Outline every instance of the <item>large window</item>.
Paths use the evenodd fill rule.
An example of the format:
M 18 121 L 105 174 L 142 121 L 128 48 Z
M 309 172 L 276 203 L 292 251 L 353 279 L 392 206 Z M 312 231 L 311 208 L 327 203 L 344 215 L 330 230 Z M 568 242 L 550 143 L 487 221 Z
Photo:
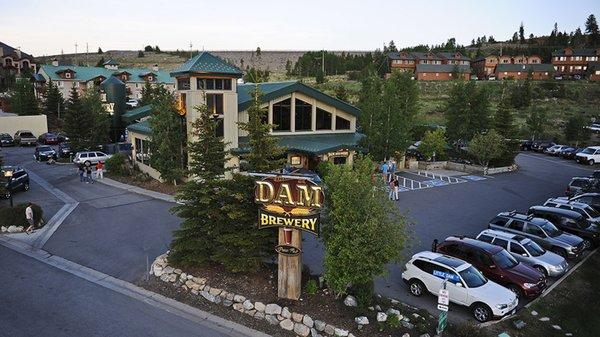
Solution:
M 316 129 L 319 130 L 331 130 L 332 128 L 332 114 L 329 112 L 324 110 L 317 107 L 316 112 Z
M 178 90 L 189 90 L 190 88 L 190 79 L 188 78 L 177 79 Z
M 312 105 L 305 102 L 299 99 L 295 99 L 295 131 L 306 131 L 312 129 L 311 120 L 312 122 Z
M 135 143 L 134 145 L 136 154 L 135 157 L 136 161 L 137 161 L 143 164 L 150 166 L 149 162 L 150 158 L 150 152 L 149 141 L 144 139 L 136 138 L 135 139 Z
M 223 94 L 206 94 L 206 103 L 209 110 L 213 115 L 217 114 L 222 116 L 223 112 Z
M 350 128 L 350 121 L 346 119 L 339 116 L 336 116 L 336 130 L 349 130 Z
M 283 101 L 273 104 L 273 119 L 272 123 L 275 125 L 273 129 L 275 131 L 291 131 L 291 99 L 289 98 Z
M 210 79 L 202 78 L 198 78 L 197 81 L 197 88 L 203 90 L 231 90 L 232 86 L 231 81 L 231 79 L 220 79 L 208 78 Z

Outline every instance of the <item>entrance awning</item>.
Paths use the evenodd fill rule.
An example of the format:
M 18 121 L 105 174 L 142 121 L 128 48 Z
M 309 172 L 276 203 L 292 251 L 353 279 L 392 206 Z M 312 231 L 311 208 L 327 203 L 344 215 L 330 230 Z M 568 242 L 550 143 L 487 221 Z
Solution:
M 359 149 L 359 142 L 365 135 L 358 133 L 331 133 L 329 134 L 317 134 L 295 135 L 274 135 L 279 141 L 279 145 L 285 148 L 289 151 L 292 151 L 314 155 L 320 155 L 344 149 L 351 150 L 355 150 Z M 249 149 L 247 137 L 239 137 L 239 147 L 232 150 L 233 153 L 240 154 L 247 153 Z

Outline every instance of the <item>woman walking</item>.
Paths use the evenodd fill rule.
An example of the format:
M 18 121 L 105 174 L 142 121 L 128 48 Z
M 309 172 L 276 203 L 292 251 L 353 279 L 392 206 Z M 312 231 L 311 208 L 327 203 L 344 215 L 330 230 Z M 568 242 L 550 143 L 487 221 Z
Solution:
M 96 179 L 103 179 L 103 172 L 104 166 L 103 162 L 99 161 L 96 165 Z
M 94 182 L 92 175 L 92 168 L 91 166 L 87 166 L 86 169 L 86 175 L 87 183 L 89 183 L 93 184 Z

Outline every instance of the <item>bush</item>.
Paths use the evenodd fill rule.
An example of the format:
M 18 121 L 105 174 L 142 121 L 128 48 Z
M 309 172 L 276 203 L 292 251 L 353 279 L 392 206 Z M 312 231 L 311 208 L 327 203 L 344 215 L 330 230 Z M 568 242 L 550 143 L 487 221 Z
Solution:
M 0 207 L 0 225 L 8 227 L 9 226 L 15 226 L 24 227 L 28 226 L 28 224 L 25 215 L 25 210 L 27 206 L 26 202 L 21 204 L 15 205 L 15 207 Z M 43 215 L 43 211 L 39 205 L 33 204 L 32 206 L 34 218 L 34 223 L 36 228 L 40 227 L 41 222 Z
M 444 332 L 448 332 L 449 335 L 455 337 L 489 337 L 494 336 L 486 330 L 475 325 L 467 322 L 456 324 L 449 324 Z
M 120 176 L 126 175 L 128 171 L 126 167 L 126 156 L 122 153 L 117 153 L 113 155 L 107 160 L 106 161 L 106 169 L 113 174 Z
M 313 295 L 317 293 L 318 287 L 317 282 L 313 279 L 309 279 L 306 284 L 305 286 L 305 290 L 307 294 Z
M 433 159 L 435 154 L 435 160 L 447 160 L 445 149 L 446 148 L 445 131 L 442 129 L 438 129 L 434 131 L 426 131 L 422 141 L 419 147 L 419 151 L 424 155 L 427 160 Z
M 373 303 L 374 293 L 374 284 L 371 280 L 371 282 L 364 284 L 358 284 L 353 287 L 353 293 L 355 294 L 359 307 L 365 308 L 369 306 Z

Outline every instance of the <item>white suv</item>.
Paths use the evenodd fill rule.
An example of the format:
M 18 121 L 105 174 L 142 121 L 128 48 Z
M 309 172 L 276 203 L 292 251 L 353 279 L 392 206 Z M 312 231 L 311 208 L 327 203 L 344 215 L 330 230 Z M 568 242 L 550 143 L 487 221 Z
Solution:
M 577 162 L 584 164 L 594 165 L 595 163 L 599 163 L 600 161 L 600 146 L 591 146 L 593 147 L 589 147 L 585 148 L 582 152 L 577 153 L 575 158 Z
M 460 259 L 437 253 L 425 251 L 414 255 L 406 265 L 405 270 L 402 274 L 403 281 L 409 285 L 410 292 L 415 296 L 421 296 L 427 291 L 436 295 L 443 286 L 444 279 L 447 279 L 447 289 L 449 293 L 449 300 L 454 303 L 470 307 L 475 319 L 480 322 L 484 322 L 496 317 L 501 317 L 514 311 L 519 303 L 515 293 L 487 279 L 472 265 Z
M 104 162 L 112 156 L 102 152 L 96 151 L 87 151 L 85 152 L 77 152 L 74 159 L 73 158 L 73 163 L 78 164 L 83 164 L 89 166 L 97 163 L 101 161 Z

